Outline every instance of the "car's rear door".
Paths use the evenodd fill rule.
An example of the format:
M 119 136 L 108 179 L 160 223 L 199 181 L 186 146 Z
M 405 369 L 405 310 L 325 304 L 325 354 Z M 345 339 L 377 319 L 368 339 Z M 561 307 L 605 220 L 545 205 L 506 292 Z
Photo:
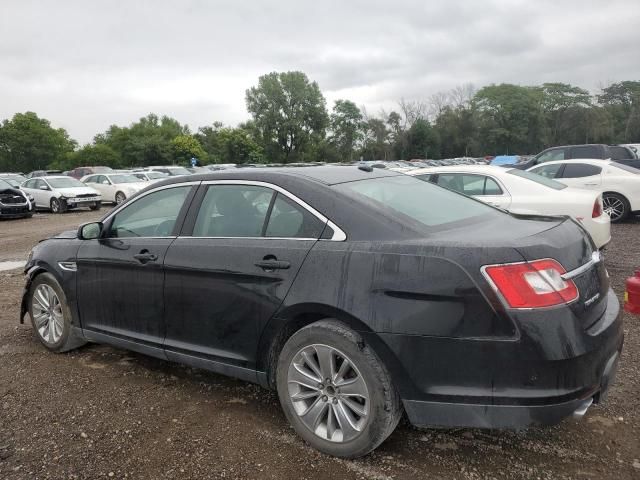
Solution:
M 584 163 L 575 163 L 571 162 L 566 164 L 561 174 L 557 179 L 557 180 L 570 186 L 581 188 L 600 190 L 602 181 L 602 167 Z
M 176 237 L 189 204 L 197 187 L 190 185 L 169 185 L 150 192 L 119 209 L 104 222 L 104 237 L 93 240 L 86 240 L 81 243 L 77 256 L 77 297 L 82 326 L 88 338 L 115 344 L 126 342 L 125 347 L 164 357 L 162 346 L 165 334 L 163 289 L 164 281 L 163 261 L 167 250 Z
M 167 358 L 255 381 L 255 358 L 260 332 L 283 301 L 309 251 L 320 236 L 326 221 L 313 213 L 287 192 L 274 186 L 251 182 L 217 181 L 202 185 L 193 203 L 182 233 L 169 248 L 165 260 L 165 316 L 167 327 L 165 346 Z

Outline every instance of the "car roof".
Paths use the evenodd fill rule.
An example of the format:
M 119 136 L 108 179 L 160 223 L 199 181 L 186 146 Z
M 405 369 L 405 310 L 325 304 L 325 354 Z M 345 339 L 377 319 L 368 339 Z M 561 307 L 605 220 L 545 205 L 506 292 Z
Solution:
M 581 159 L 574 159 L 558 160 L 546 162 L 533 166 L 528 170 L 546 165 L 570 163 L 583 163 L 597 165 L 601 166 L 604 164 L 612 164 L 615 162 L 610 159 L 596 159 L 585 158 Z
M 479 173 L 499 175 L 503 174 L 512 169 L 501 166 L 477 164 L 475 165 L 455 165 L 418 168 L 405 173 L 409 175 L 415 175 L 431 173 L 453 172 L 465 173 L 463 172 L 474 173 Z
M 272 181 L 278 177 L 296 177 L 328 185 L 343 183 L 374 178 L 399 176 L 403 174 L 383 169 L 372 168 L 364 170 L 356 166 L 315 166 L 311 167 L 290 167 L 263 169 L 237 169 L 212 171 L 211 173 L 195 174 L 189 177 L 189 181 L 226 180 Z M 177 177 L 162 181 L 165 184 L 185 182 L 185 177 Z

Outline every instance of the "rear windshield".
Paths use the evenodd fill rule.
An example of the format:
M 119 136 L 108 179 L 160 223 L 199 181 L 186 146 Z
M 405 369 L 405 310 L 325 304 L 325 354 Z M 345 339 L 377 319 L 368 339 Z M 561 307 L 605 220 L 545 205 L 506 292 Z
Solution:
M 640 174 L 640 169 L 631 166 L 616 162 L 611 162 L 611 166 L 621 169 L 634 174 Z
M 385 177 L 339 184 L 334 186 L 335 189 L 366 203 L 375 209 L 384 209 L 389 210 L 393 213 L 399 213 L 427 227 L 435 227 L 476 217 L 495 215 L 503 215 L 500 211 L 488 206 L 483 203 L 424 181 L 406 176 Z
M 80 181 L 70 177 L 68 178 L 48 178 L 47 181 L 52 188 L 63 188 L 82 187 L 87 186 Z
M 635 159 L 635 154 L 629 149 L 625 147 L 621 146 L 608 146 L 609 150 L 611 154 L 611 159 L 616 160 Z
M 566 185 L 556 181 L 535 173 L 527 171 L 516 169 L 512 169 L 507 171 L 507 173 L 523 178 L 527 179 L 550 188 L 557 190 L 561 190 L 567 188 Z

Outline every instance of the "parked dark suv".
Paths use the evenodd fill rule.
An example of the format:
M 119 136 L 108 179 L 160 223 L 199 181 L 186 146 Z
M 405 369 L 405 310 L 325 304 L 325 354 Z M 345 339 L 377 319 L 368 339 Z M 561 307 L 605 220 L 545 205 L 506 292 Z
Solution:
M 619 305 L 600 257 L 586 231 L 568 217 L 516 217 L 478 201 L 412 177 L 363 165 L 358 167 L 332 167 L 227 170 L 208 174 L 176 177 L 153 184 L 114 209 L 102 219 L 38 244 L 29 255 L 22 318 L 29 312 L 36 335 L 46 348 L 60 353 L 89 341 L 105 343 L 236 377 L 276 389 L 285 414 L 299 435 L 320 451 L 343 457 L 358 457 L 372 450 L 391 434 L 404 411 L 412 424 L 518 429 L 533 423 L 551 424 L 603 400 L 616 371 L 624 334 Z
M 561 146 L 548 148 L 526 162 L 519 163 L 511 166 L 520 169 L 527 169 L 545 162 L 562 160 L 577 159 L 611 159 L 616 161 L 636 168 L 640 168 L 640 161 L 633 150 L 625 146 L 597 144 L 585 144 L 581 145 Z

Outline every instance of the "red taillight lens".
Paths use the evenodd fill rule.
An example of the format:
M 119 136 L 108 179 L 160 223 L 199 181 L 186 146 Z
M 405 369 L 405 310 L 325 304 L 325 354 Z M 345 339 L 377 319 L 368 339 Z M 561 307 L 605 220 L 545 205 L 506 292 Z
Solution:
M 548 259 L 524 263 L 501 265 L 493 265 L 484 267 L 483 272 L 511 308 L 540 308 L 569 303 L 578 298 L 578 289 L 572 280 L 565 280 L 561 277 L 566 271 L 556 260 Z
M 592 214 L 592 218 L 596 218 L 601 216 L 603 212 L 601 203 L 600 198 L 601 197 L 598 197 L 595 202 L 593 207 Z

